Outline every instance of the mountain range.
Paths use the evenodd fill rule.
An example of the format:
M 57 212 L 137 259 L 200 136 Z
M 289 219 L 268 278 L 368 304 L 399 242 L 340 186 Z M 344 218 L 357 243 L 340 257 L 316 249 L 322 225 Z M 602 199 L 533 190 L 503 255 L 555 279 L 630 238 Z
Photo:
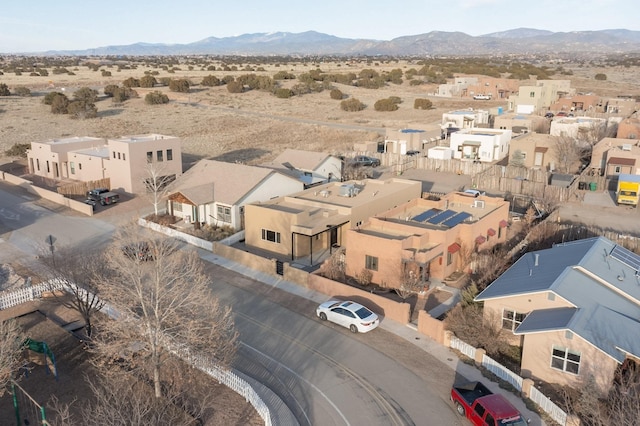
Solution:
M 244 34 L 239 36 L 219 38 L 211 37 L 188 44 L 139 43 L 128 45 L 99 47 L 84 50 L 44 52 L 47 55 L 150 55 L 195 55 L 200 54 L 226 56 L 230 55 L 257 56 L 285 55 L 296 56 L 330 55 L 349 56 L 374 56 L 379 55 L 396 56 L 455 55 L 475 56 L 484 55 L 541 54 L 566 54 L 575 55 L 640 53 L 640 31 L 616 29 L 592 31 L 556 32 L 526 28 L 519 28 L 511 30 L 486 34 L 479 36 L 471 36 L 462 32 L 452 32 L 434 31 L 418 35 L 404 36 L 387 41 L 382 40 L 342 38 L 313 31 L 298 33 L 281 32 Z

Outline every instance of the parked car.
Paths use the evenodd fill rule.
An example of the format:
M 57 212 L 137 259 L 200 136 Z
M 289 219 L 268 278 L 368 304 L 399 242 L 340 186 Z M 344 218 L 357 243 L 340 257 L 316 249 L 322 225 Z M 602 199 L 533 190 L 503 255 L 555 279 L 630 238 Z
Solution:
M 459 415 L 465 417 L 474 425 L 482 426 L 489 425 L 520 426 L 525 426 L 529 423 L 515 407 L 502 395 L 492 393 L 486 386 L 479 382 L 470 382 L 461 385 L 452 387 L 450 398 L 454 404 Z
M 376 167 L 380 166 L 381 162 L 378 158 L 361 155 L 358 155 L 353 158 L 349 163 L 350 164 L 357 167 L 364 166 Z
M 99 201 L 102 206 L 113 204 L 117 203 L 119 200 L 119 194 L 112 192 L 104 192 L 99 195 Z
M 545 118 L 552 118 L 554 117 L 554 113 L 553 113 L 549 111 L 550 112 L 546 112 L 545 114 Z
M 486 195 L 487 194 L 483 191 L 481 191 L 474 189 L 467 189 L 463 191 L 464 194 L 474 196 L 472 197 L 477 197 Z
M 563 111 L 560 111 L 556 113 L 556 116 L 559 117 L 566 117 L 567 115 L 567 113 Z
M 412 156 L 420 154 L 420 151 L 418 150 L 408 150 L 406 153 L 407 156 Z
M 352 301 L 342 301 L 333 299 L 323 303 L 317 308 L 316 313 L 319 318 L 324 321 L 327 320 L 350 329 L 354 333 L 362 333 L 370 331 L 379 326 L 379 319 L 377 315 L 362 305 Z
M 92 200 L 98 202 L 100 201 L 100 196 L 101 194 L 109 192 L 109 188 L 96 188 L 87 192 L 87 198 L 88 200 Z
M 491 95 L 487 94 L 477 94 L 473 96 L 474 101 L 475 100 L 489 100 L 491 99 Z

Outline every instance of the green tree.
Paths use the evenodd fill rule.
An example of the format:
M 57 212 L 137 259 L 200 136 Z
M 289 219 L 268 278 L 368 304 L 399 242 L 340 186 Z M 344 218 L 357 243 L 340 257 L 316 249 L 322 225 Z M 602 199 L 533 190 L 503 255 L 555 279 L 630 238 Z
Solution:
M 241 93 L 244 91 L 244 87 L 242 83 L 238 81 L 232 81 L 228 83 L 227 84 L 227 89 L 229 93 Z
M 345 100 L 341 101 L 341 109 L 345 111 L 352 112 L 360 111 L 365 109 L 366 105 L 356 98 L 352 98 Z
M 140 87 L 140 82 L 139 80 L 132 77 L 129 78 L 123 81 L 123 86 L 128 87 Z
M 169 102 L 169 100 L 168 96 L 158 91 L 154 91 L 149 93 L 145 96 L 145 103 L 149 105 L 165 104 Z
M 431 100 L 423 98 L 418 98 L 414 100 L 414 109 L 417 109 L 428 110 L 434 107 Z
M 169 84 L 169 89 L 174 92 L 188 93 L 190 90 L 190 85 L 188 80 L 184 79 L 172 79 Z
M 96 90 L 87 87 L 83 87 L 74 92 L 73 96 L 74 100 L 75 100 L 91 104 L 95 103 L 97 101 L 98 93 Z
M 134 90 L 130 88 L 124 87 L 120 88 L 117 88 L 114 93 L 113 96 L 113 102 L 118 103 L 124 102 L 125 101 L 131 98 L 138 97 L 138 93 Z
M 53 97 L 51 101 L 51 112 L 54 114 L 68 114 L 68 107 L 70 102 L 66 95 L 60 93 L 56 93 Z
M 67 112 L 71 118 L 80 119 L 94 118 L 97 117 L 97 109 L 95 104 L 81 100 L 74 100 L 69 103 L 67 107 Z
M 289 98 L 294 94 L 292 90 L 285 88 L 277 88 L 274 93 L 277 98 Z
M 147 88 L 152 88 L 157 84 L 157 80 L 153 76 L 149 75 L 146 75 L 140 79 L 140 87 Z
M 115 85 L 111 84 L 113 85 L 108 85 L 104 87 L 103 91 L 105 95 L 109 97 L 113 97 L 115 92 L 120 89 L 118 85 Z
M 399 109 L 398 103 L 393 100 L 394 99 L 388 98 L 386 99 L 381 99 L 375 102 L 374 107 L 375 110 L 380 112 L 387 111 L 395 111 Z
M 8 87 L 5 83 L 0 83 L 0 96 L 9 96 L 11 95 L 10 91 Z
M 27 152 L 31 147 L 30 143 L 15 143 L 12 147 L 5 151 L 5 155 L 12 157 L 19 157 L 26 158 L 27 156 Z
M 59 95 L 66 97 L 67 96 L 60 92 L 48 92 L 43 99 L 43 103 L 46 105 L 52 105 L 54 98 Z

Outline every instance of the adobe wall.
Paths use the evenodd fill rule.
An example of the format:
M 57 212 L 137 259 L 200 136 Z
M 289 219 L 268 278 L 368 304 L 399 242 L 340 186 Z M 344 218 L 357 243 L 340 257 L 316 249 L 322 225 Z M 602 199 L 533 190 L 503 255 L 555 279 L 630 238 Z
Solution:
M 445 344 L 445 331 L 444 326 L 444 322 L 430 316 L 429 313 L 421 309 L 418 314 L 418 332 L 425 335 L 429 337 L 435 341 L 440 344 Z
M 246 266 L 254 270 L 268 274 L 273 275 L 276 269 L 276 259 L 269 259 L 241 250 L 222 244 L 218 242 L 213 242 L 213 253 L 214 253 L 228 259 Z

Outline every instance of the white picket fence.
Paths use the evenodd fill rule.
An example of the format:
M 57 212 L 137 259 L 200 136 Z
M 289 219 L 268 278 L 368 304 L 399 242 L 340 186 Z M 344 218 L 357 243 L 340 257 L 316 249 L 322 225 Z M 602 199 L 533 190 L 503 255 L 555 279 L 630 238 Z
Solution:
M 266 426 L 272 426 L 271 415 L 269 408 L 260 397 L 253 387 L 244 380 L 232 372 L 220 368 L 211 360 L 201 356 L 193 355 L 186 351 L 170 350 L 175 354 L 191 365 L 199 369 L 228 387 L 240 395 L 255 408 L 257 412 L 263 420 Z M 62 280 L 54 280 L 14 291 L 0 294 L 0 310 L 6 309 L 31 301 L 37 300 L 42 298 L 43 293 L 65 288 L 70 284 Z M 110 316 L 116 319 L 120 314 L 106 303 L 102 310 Z
M 530 392 L 530 399 L 533 401 L 548 414 L 553 420 L 557 422 L 561 425 L 566 425 L 567 418 L 567 414 L 548 398 L 543 394 L 539 390 L 532 386 Z
M 518 375 L 497 362 L 485 354 L 484 353 L 482 361 L 482 366 L 497 376 L 504 380 L 508 382 L 515 388 L 519 391 L 522 391 L 523 378 Z
M 457 350 L 475 361 L 476 348 L 459 339 L 452 335 L 450 342 L 450 347 Z
M 567 414 L 548 398 L 532 386 L 530 392 L 530 399 L 534 402 L 554 420 L 562 426 L 566 426 Z M 522 391 L 524 379 L 486 355 L 484 353 L 482 361 L 482 366 L 500 378 L 508 382 L 519 391 Z M 453 335 L 450 340 L 450 347 L 459 351 L 470 358 L 475 359 L 476 348 L 457 338 Z

